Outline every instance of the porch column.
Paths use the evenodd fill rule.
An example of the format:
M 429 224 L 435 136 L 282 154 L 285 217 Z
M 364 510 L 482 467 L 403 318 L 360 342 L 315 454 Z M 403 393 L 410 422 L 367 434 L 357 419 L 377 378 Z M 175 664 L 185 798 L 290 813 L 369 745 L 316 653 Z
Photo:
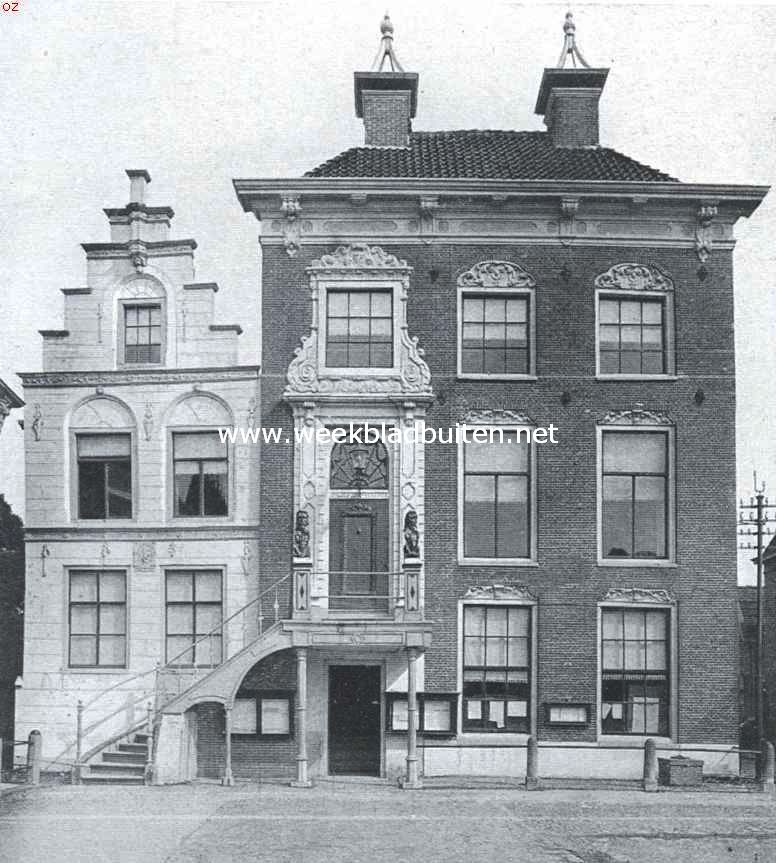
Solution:
M 418 715 L 417 700 L 417 665 L 418 649 L 410 646 L 407 650 L 408 666 L 408 723 L 407 746 L 407 772 L 404 788 L 419 788 L 420 784 L 418 776 L 417 753 L 417 719 Z
M 296 651 L 297 681 L 295 733 L 297 737 L 297 779 L 291 783 L 293 787 L 311 787 L 311 783 L 308 777 L 308 767 L 307 744 L 306 738 L 307 732 L 307 647 L 297 647 Z
M 225 786 L 234 786 L 234 780 L 232 772 L 231 755 L 232 714 L 232 707 L 225 704 L 225 767 L 222 779 L 221 784 Z

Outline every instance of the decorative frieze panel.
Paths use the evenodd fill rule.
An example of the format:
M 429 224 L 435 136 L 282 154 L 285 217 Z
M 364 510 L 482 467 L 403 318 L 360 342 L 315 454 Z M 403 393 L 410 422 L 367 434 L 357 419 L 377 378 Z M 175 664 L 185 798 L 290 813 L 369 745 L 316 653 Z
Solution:
M 674 290 L 673 280 L 661 269 L 654 265 L 648 265 L 633 263 L 621 263 L 612 267 L 604 273 L 597 276 L 594 281 L 595 287 L 608 290 L 652 291 L 670 292 Z
M 656 604 L 675 604 L 675 599 L 670 591 L 662 589 L 638 588 L 613 588 L 608 590 L 600 602 L 607 603 L 620 603 L 643 604 L 651 603 Z

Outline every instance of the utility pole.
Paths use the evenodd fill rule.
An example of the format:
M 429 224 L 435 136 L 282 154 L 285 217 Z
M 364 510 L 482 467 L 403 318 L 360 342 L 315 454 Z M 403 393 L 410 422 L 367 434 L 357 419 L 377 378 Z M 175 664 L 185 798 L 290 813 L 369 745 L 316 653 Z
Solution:
M 739 543 L 739 548 L 757 550 L 755 559 L 757 574 L 756 601 L 756 665 L 755 672 L 756 718 L 758 742 L 761 746 L 765 736 L 764 693 L 763 668 L 764 670 L 763 643 L 764 580 L 763 573 L 763 555 L 764 537 L 773 535 L 774 531 L 768 524 L 776 520 L 773 516 L 769 517 L 766 510 L 771 508 L 765 495 L 765 481 L 758 486 L 756 471 L 752 481 L 754 494 L 746 505 L 741 498 L 738 528 L 738 535 L 744 542 Z M 753 536 L 756 542 L 750 541 Z

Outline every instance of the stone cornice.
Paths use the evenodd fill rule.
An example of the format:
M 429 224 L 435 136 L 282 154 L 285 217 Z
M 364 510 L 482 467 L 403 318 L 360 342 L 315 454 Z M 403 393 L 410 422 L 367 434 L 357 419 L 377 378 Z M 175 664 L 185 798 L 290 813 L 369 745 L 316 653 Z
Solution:
M 192 254 L 197 247 L 196 241 L 192 239 L 184 239 L 168 241 L 143 241 L 144 253 L 149 257 L 156 257 L 185 254 Z M 84 251 L 89 259 L 110 259 L 129 256 L 131 252 L 131 243 L 110 242 L 108 243 L 87 243 L 81 244 Z
M 668 182 L 517 180 L 471 178 L 333 178 L 308 177 L 304 178 L 256 179 L 234 179 L 233 183 L 238 199 L 246 212 L 254 212 L 262 219 L 262 210 L 279 210 L 280 195 L 293 194 L 304 198 L 359 195 L 392 197 L 412 197 L 440 195 L 470 197 L 498 195 L 523 198 L 558 198 L 568 196 L 597 199 L 631 199 L 635 196 L 649 200 L 684 201 L 698 202 L 713 199 L 732 207 L 738 216 L 750 215 L 769 191 L 769 186 L 721 184 L 696 184 Z
M 72 371 L 19 373 L 25 388 L 40 387 L 51 387 L 106 386 L 210 382 L 257 379 L 259 375 L 259 366 L 232 366 L 221 368 L 204 368 L 136 370 Z
M 25 541 L 30 542 L 48 542 L 117 541 L 149 541 L 166 542 L 180 540 L 196 540 L 200 539 L 215 540 L 258 539 L 259 524 L 200 525 L 193 526 L 132 526 L 99 528 L 89 527 L 77 527 L 70 525 L 25 528 Z

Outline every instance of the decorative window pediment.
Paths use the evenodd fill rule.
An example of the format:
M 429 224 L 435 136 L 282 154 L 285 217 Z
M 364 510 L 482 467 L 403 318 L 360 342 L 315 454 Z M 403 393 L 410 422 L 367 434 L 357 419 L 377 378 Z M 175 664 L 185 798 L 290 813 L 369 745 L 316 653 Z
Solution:
M 675 599 L 671 592 L 663 589 L 637 588 L 614 588 L 608 590 L 601 601 L 604 603 L 621 603 L 644 604 L 652 603 L 657 604 L 675 604 Z
M 469 288 L 533 288 L 536 284 L 534 277 L 519 265 L 513 262 L 497 260 L 481 261 L 459 276 L 457 280 L 458 286 Z
M 339 398 L 371 400 L 406 396 L 414 400 L 432 398 L 431 375 L 418 340 L 408 334 L 406 303 L 412 269 L 407 263 L 377 246 L 358 243 L 340 247 L 314 261 L 308 269 L 312 300 L 311 332 L 304 337 L 288 368 L 285 397 L 290 400 L 307 400 L 314 396 L 335 401 Z M 328 296 L 338 292 L 341 296 L 348 295 L 349 310 L 347 315 L 333 316 L 340 327 L 339 342 L 357 340 L 360 325 L 367 321 L 369 345 L 364 366 L 355 366 L 353 358 L 365 353 L 359 349 L 329 352 L 329 356 L 346 356 L 345 366 L 329 367 L 327 357 Z M 391 321 L 375 321 L 380 315 L 351 314 L 351 297 L 360 291 L 369 292 L 373 302 L 390 291 Z M 390 334 L 391 345 L 384 344 L 386 334 Z
M 525 585 L 508 585 L 494 584 L 485 586 L 473 586 L 468 589 L 463 600 L 492 600 L 536 602 L 536 598 Z
M 604 273 L 598 275 L 594 282 L 596 288 L 608 290 L 651 291 L 669 292 L 674 290 L 673 280 L 661 269 L 654 265 L 648 265 L 633 263 L 621 263 L 613 266 Z
M 332 253 L 323 255 L 318 259 L 313 260 L 309 268 L 310 271 L 325 270 L 383 270 L 411 272 L 412 268 L 406 262 L 387 252 L 380 247 L 361 243 L 340 246 Z
M 674 422 L 670 417 L 660 412 L 641 409 L 609 411 L 598 424 L 605 425 L 638 426 L 673 426 Z
M 474 425 L 485 425 L 536 426 L 536 422 L 532 418 L 525 414 L 513 410 L 505 409 L 474 409 L 467 412 L 463 420 L 465 424 Z

